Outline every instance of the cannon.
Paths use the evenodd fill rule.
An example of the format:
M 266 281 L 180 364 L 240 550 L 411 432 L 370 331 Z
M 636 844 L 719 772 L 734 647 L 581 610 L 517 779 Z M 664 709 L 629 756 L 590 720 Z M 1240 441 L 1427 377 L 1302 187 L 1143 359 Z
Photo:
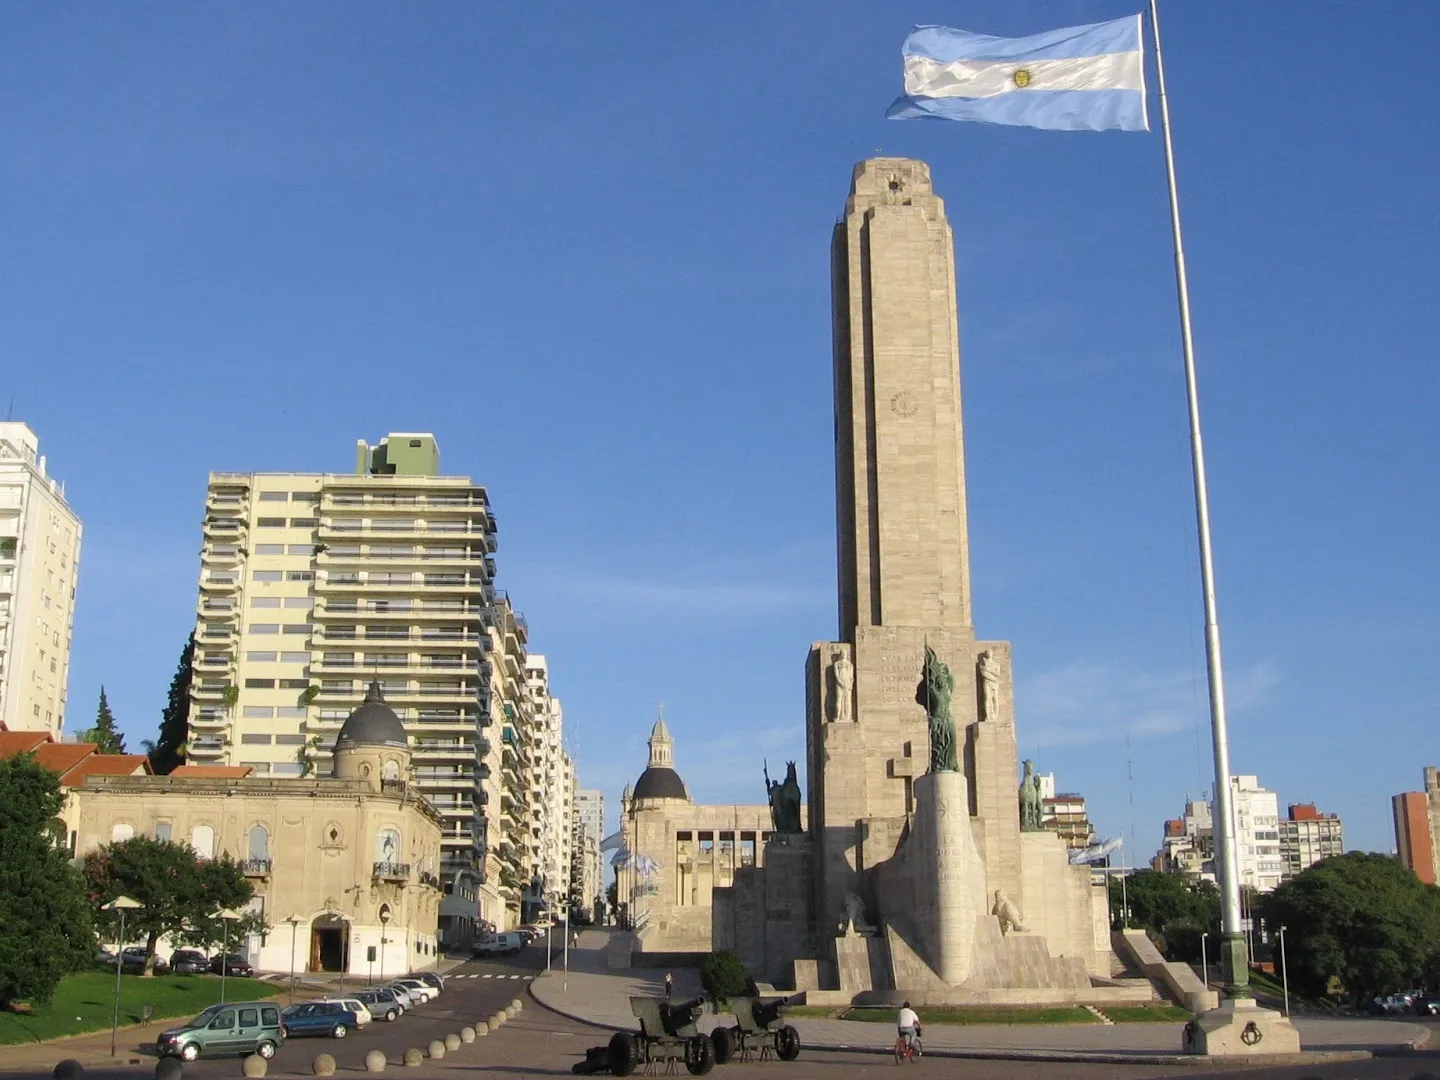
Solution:
M 667 1073 L 675 1071 L 681 1062 L 692 1075 L 706 1075 L 716 1065 L 715 1046 L 710 1037 L 699 1033 L 696 1023 L 703 1013 L 703 999 L 699 998 L 679 1003 L 653 998 L 631 997 L 631 1007 L 640 1024 L 639 1033 L 616 1032 L 605 1047 L 596 1047 L 588 1051 L 585 1060 L 572 1066 L 572 1072 L 584 1074 L 608 1071 L 616 1076 L 627 1076 L 640 1069 L 649 1074 L 661 1063 L 665 1063 Z
M 773 1056 L 785 1061 L 792 1061 L 798 1057 L 801 1047 L 798 1032 L 792 1025 L 784 1023 L 784 1013 L 788 1003 L 788 998 L 762 999 L 758 995 L 731 999 L 729 1004 L 736 1021 L 736 1025 L 728 1030 L 730 1045 L 721 1050 L 719 1037 L 714 1040 L 721 1061 L 728 1061 L 732 1053 L 738 1051 L 741 1061 L 751 1060 L 758 1049 L 761 1061 Z

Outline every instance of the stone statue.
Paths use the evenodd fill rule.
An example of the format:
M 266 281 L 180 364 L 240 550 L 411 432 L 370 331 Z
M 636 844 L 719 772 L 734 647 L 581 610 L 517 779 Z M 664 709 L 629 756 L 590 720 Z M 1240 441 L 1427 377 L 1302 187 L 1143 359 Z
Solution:
M 981 718 L 986 721 L 996 721 L 1000 720 L 999 707 L 1000 678 L 999 665 L 994 656 L 992 650 L 986 650 L 980 653 L 977 662 L 977 672 L 980 684 Z
M 854 683 L 854 667 L 843 649 L 834 653 L 831 668 L 833 683 L 830 715 L 833 722 L 846 723 L 853 720 L 852 706 Z
M 867 922 L 865 916 L 864 903 L 861 897 L 854 892 L 848 892 L 845 898 L 845 912 L 841 927 L 841 936 L 866 935 L 872 935 L 878 932 L 877 927 Z
M 1018 907 L 1006 894 L 1003 889 L 995 889 L 994 894 L 994 902 L 991 913 L 998 918 L 1002 934 L 1007 934 L 1013 931 L 1027 932 L 1028 928 L 1024 925 L 1022 916 Z
M 1024 760 L 1024 773 L 1019 790 L 1020 826 L 1022 832 L 1037 832 L 1042 830 L 1042 802 L 1039 778 L 1034 771 L 1034 761 Z
M 950 707 L 954 683 L 953 676 L 948 667 L 927 644 L 922 679 L 917 688 L 916 702 L 926 709 L 929 724 L 930 750 L 929 772 L 959 772 L 955 726 Z
M 794 761 L 790 761 L 784 782 L 772 782 L 768 775 L 768 763 L 764 768 L 768 797 L 772 813 L 772 822 L 776 835 L 797 835 L 802 833 L 801 814 L 801 795 Z

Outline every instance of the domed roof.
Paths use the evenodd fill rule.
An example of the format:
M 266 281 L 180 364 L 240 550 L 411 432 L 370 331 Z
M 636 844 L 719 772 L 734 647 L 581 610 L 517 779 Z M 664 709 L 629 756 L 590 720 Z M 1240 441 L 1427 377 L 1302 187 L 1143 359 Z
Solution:
M 403 724 L 397 715 L 385 702 L 378 680 L 371 682 L 364 701 L 345 721 L 337 737 L 336 748 L 360 745 L 386 745 L 407 746 L 408 742 Z
M 688 801 L 689 797 L 682 780 L 673 768 L 652 765 L 643 771 L 634 787 L 633 796 L 634 800 L 651 799 L 676 799 Z

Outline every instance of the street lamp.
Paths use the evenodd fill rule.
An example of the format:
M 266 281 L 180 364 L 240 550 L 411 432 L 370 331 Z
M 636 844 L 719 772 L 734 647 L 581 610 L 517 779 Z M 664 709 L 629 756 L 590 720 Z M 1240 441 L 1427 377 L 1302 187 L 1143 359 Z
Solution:
M 110 1052 L 111 1057 L 115 1057 L 118 1026 L 118 1015 L 125 934 L 124 929 L 125 911 L 141 909 L 144 905 L 133 899 L 122 895 L 101 906 L 101 910 L 119 912 L 119 928 L 117 942 L 116 969 L 116 979 L 112 1023 L 112 1036 Z
M 1209 990 L 1208 973 L 1208 963 L 1206 947 L 1208 936 L 1208 932 L 1201 932 L 1202 961 L 1202 981 L 1206 989 Z
M 389 903 L 382 903 L 379 910 L 378 915 L 382 928 L 380 943 L 380 984 L 384 986 L 384 970 L 385 948 L 387 943 L 386 930 L 392 917 L 392 912 Z
M 303 920 L 298 916 L 293 914 L 284 920 L 292 926 L 292 946 L 290 958 L 289 997 L 289 1004 L 294 1004 L 295 976 L 295 958 L 296 934 L 299 923 Z
M 217 916 L 222 922 L 223 929 L 222 936 L 220 1003 L 224 1003 L 226 999 L 226 978 L 229 958 L 228 947 L 228 932 L 229 924 L 242 918 L 241 913 L 227 908 L 219 912 Z
M 1288 996 L 1288 967 L 1286 962 L 1285 943 L 1285 925 L 1280 925 L 1279 930 L 1279 939 L 1281 959 L 1283 992 L 1284 992 L 1284 1016 L 1289 1017 Z

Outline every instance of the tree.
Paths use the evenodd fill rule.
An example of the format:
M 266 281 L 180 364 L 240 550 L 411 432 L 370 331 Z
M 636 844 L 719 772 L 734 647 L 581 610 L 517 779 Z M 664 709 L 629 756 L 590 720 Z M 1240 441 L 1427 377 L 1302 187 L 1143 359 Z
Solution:
M 124 754 L 126 750 L 123 735 L 117 730 L 114 716 L 109 706 L 105 690 L 102 684 L 100 695 L 95 726 L 81 733 L 81 741 L 95 743 L 100 754 Z
M 69 864 L 66 851 L 53 845 L 51 827 L 64 805 L 58 775 L 38 764 L 31 753 L 0 761 L 0 1011 L 19 1001 L 48 1003 L 61 977 L 89 961 L 95 948 L 90 913 L 81 876 Z
M 188 729 L 192 668 L 195 646 L 195 636 L 192 632 L 182 652 L 176 672 L 170 685 L 167 703 L 164 710 L 158 739 L 149 749 L 150 767 L 156 774 L 165 775 L 184 762 Z
M 1440 889 L 1423 883 L 1392 856 L 1354 852 L 1324 860 L 1284 883 L 1258 902 L 1259 913 L 1270 933 L 1286 927 L 1286 957 L 1291 983 L 1307 996 L 1320 997 L 1326 994 L 1331 978 L 1338 978 L 1356 1005 L 1378 994 L 1401 990 L 1435 974 L 1440 953 Z
M 1165 951 L 1172 959 L 1200 959 L 1200 933 L 1209 933 L 1212 938 L 1218 938 L 1220 920 L 1219 892 L 1211 882 L 1192 884 L 1179 875 L 1144 869 L 1126 877 L 1123 884 L 1117 876 L 1110 879 L 1109 894 L 1113 926 L 1120 929 L 1123 924 L 1122 911 L 1128 906 L 1129 927 L 1144 929 L 1162 938 Z
M 223 909 L 244 907 L 253 896 L 253 889 L 237 864 L 227 856 L 213 861 L 202 861 L 188 845 L 140 836 L 102 846 L 86 856 L 83 872 L 92 900 L 97 906 L 123 894 L 144 905 L 126 916 L 126 926 L 146 938 L 146 976 L 153 973 L 155 943 L 162 936 L 193 944 L 211 945 L 222 940 L 222 925 L 217 915 Z

